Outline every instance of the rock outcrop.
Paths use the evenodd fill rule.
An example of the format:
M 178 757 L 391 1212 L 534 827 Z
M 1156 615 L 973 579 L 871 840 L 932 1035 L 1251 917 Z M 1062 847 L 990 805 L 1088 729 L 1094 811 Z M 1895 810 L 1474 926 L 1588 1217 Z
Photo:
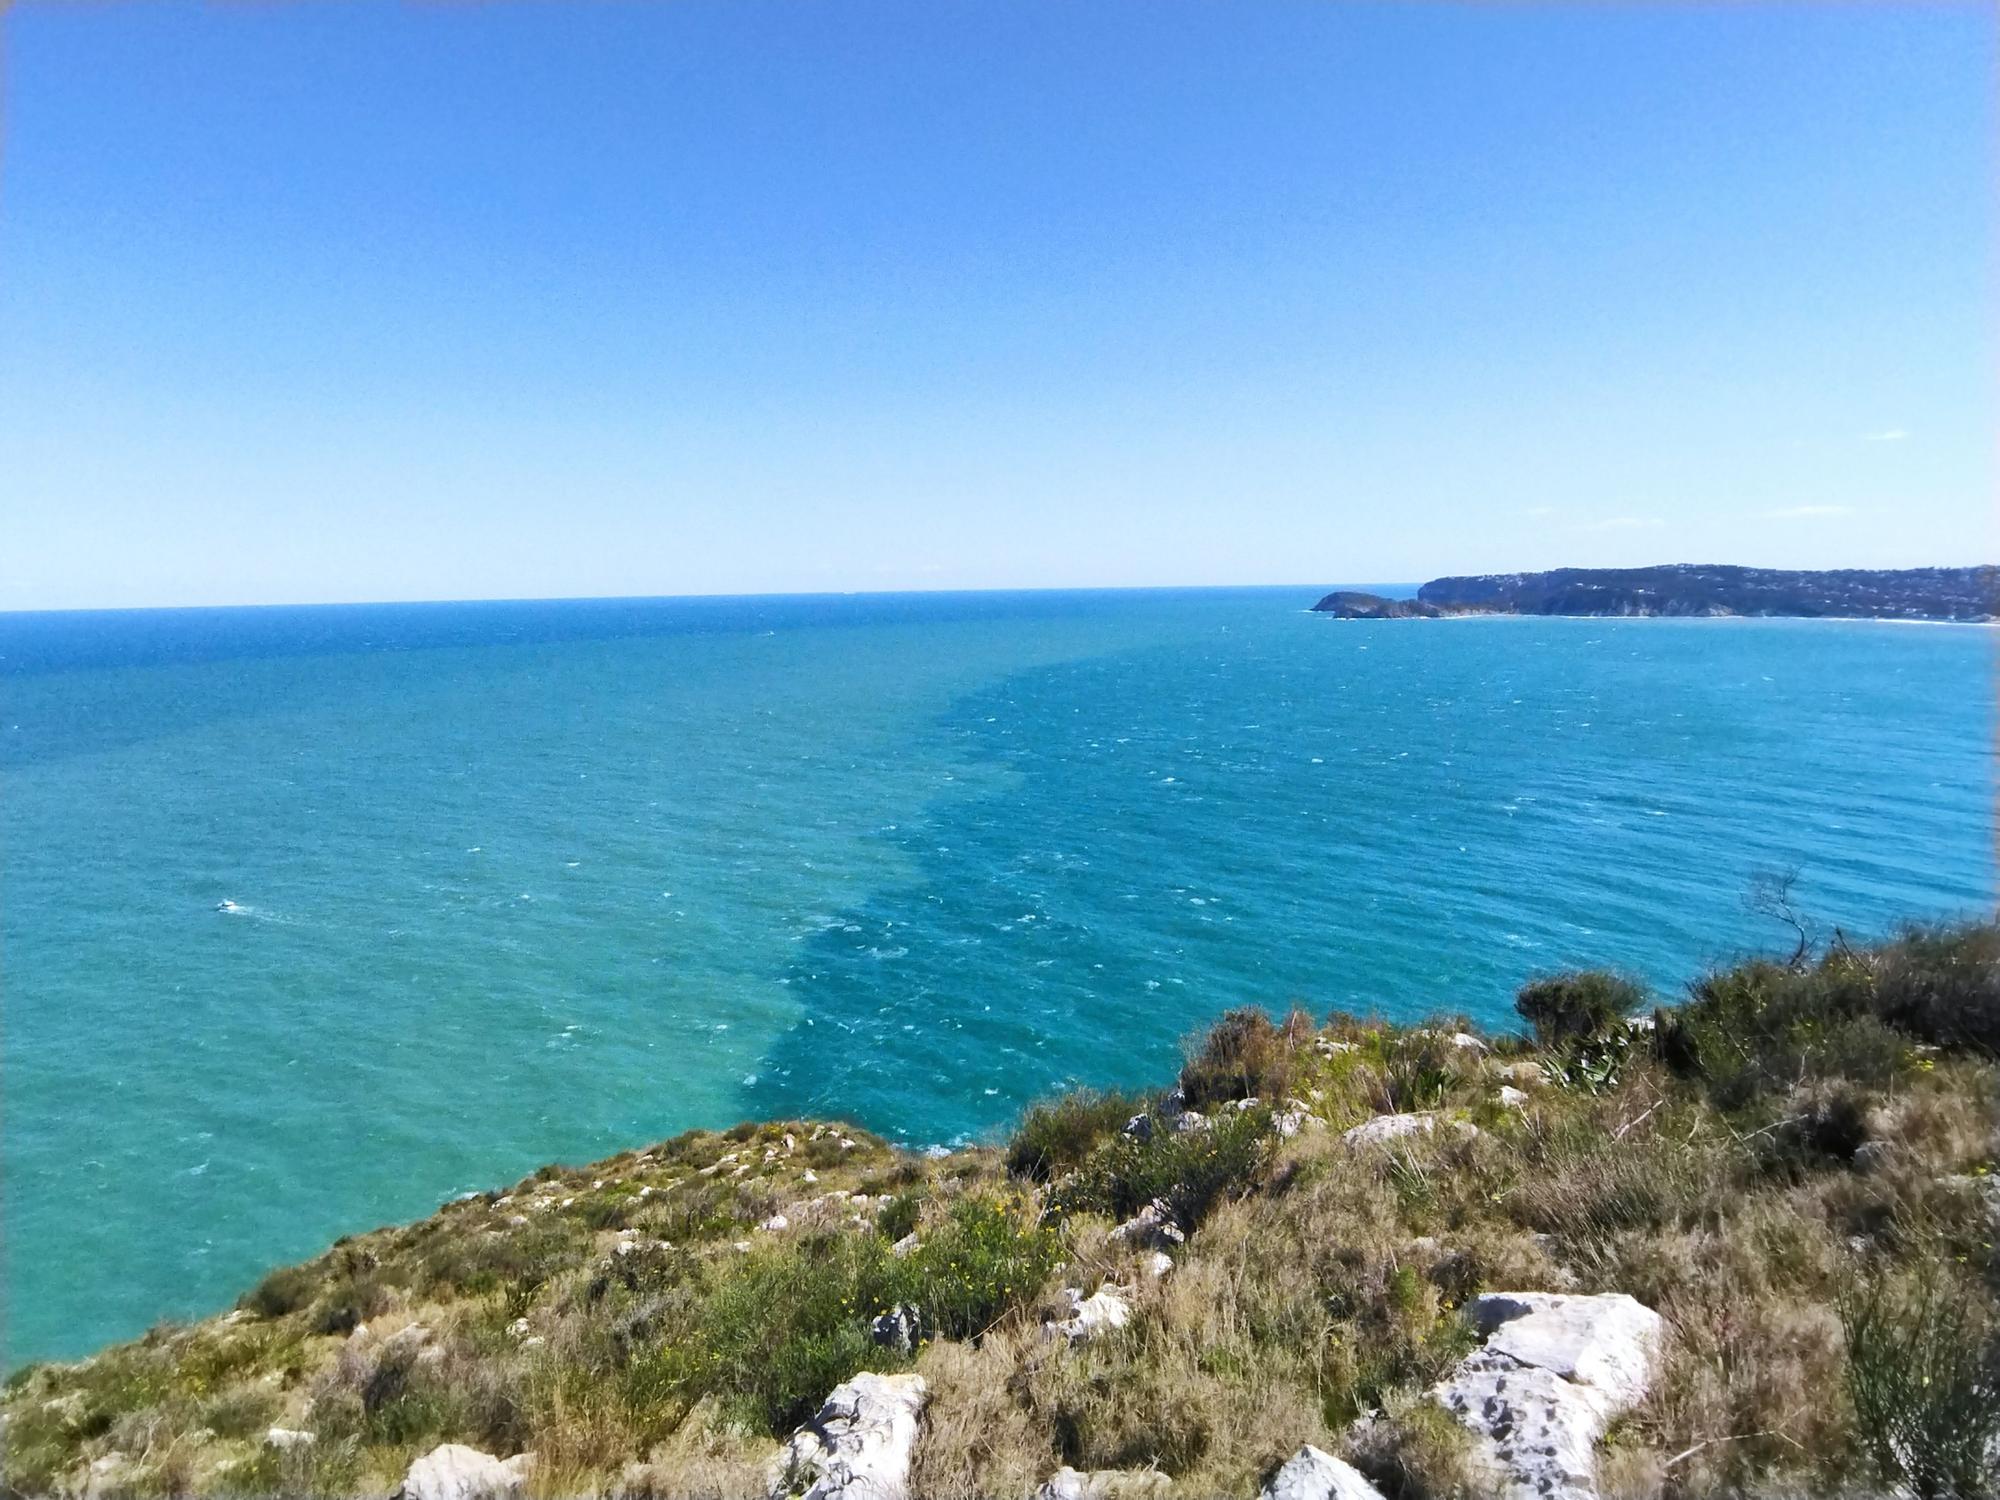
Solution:
M 835 1388 L 814 1418 L 796 1432 L 780 1456 L 772 1500 L 909 1500 L 909 1472 L 927 1391 L 923 1376 L 862 1373 Z
M 1260 1491 L 1260 1500 L 1383 1500 L 1381 1494 L 1361 1473 L 1345 1462 L 1311 1445 L 1307 1445 L 1277 1471 Z
M 1467 1311 L 1486 1342 L 1431 1392 L 1434 1398 L 1473 1432 L 1476 1456 L 1505 1500 L 1595 1500 L 1596 1443 L 1614 1417 L 1639 1403 L 1649 1388 L 1663 1341 L 1663 1322 L 1659 1315 L 1623 1293 L 1591 1296 L 1544 1293 L 1494 1293 L 1475 1298 Z
M 1069 1288 L 1064 1293 L 1071 1305 L 1070 1315 L 1049 1325 L 1052 1332 L 1065 1336 L 1073 1342 L 1082 1342 L 1125 1326 L 1133 1315 L 1126 1291 L 1107 1283 L 1086 1299 L 1079 1289 Z
M 1125 1241 L 1138 1248 L 1159 1251 L 1169 1251 L 1185 1244 L 1186 1235 L 1174 1220 L 1171 1210 L 1163 1201 L 1155 1199 L 1132 1218 L 1117 1226 L 1111 1233 L 1112 1238 Z
M 899 1303 L 889 1311 L 874 1318 L 870 1324 L 873 1343 L 906 1356 L 913 1355 L 924 1338 L 923 1320 L 919 1309 L 911 1305 Z
M 1396 599 L 1360 591 L 1337 591 L 1324 597 L 1312 607 L 1314 612 L 1327 613 L 1337 618 L 1363 619 L 1436 618 L 1441 612 L 1437 607 L 1411 599 Z
M 1429 1111 L 1377 1116 L 1343 1132 L 1342 1141 L 1350 1147 L 1358 1147 L 1379 1145 L 1410 1136 L 1431 1133 L 1442 1123 L 1450 1124 L 1463 1139 L 1479 1135 L 1478 1128 L 1465 1121 L 1447 1122 Z
M 399 1492 L 400 1500 L 507 1500 L 522 1493 L 534 1456 L 524 1453 L 503 1461 L 466 1445 L 447 1442 L 412 1462 Z

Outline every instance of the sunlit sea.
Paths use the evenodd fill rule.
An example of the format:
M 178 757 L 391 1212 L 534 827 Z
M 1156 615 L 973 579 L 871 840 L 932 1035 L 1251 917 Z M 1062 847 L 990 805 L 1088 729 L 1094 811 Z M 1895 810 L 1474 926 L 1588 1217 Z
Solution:
M 0 616 L 0 1201 L 5 1233 L 5 1363 L 78 1354 L 161 1320 L 218 1311 L 269 1267 L 531 1170 L 746 1117 L 838 1114 L 915 1146 L 990 1139 L 1030 1100 L 1066 1084 L 1152 1084 L 1174 1067 L 1182 1038 L 1228 1006 L 1300 1004 L 1404 1018 L 1451 1010 L 1499 1027 L 1524 977 L 1579 961 L 1624 966 L 1669 996 L 1704 964 L 1784 938 L 1744 897 L 1759 872 L 1797 868 L 1799 899 L 1823 932 L 1881 933 L 1903 918 L 1990 910 L 1994 899 L 1993 632 L 1981 628 L 1800 621 L 1519 619 L 1346 622 L 1307 613 L 1318 588 L 380 606 Z

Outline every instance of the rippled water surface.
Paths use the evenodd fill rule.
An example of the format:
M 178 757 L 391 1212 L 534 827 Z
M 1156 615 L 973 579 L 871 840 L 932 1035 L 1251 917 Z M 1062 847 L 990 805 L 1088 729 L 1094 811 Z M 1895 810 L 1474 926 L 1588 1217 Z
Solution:
M 981 1137 L 1057 1084 L 1156 1081 L 1191 1028 L 1244 1001 L 1412 1015 L 1447 1008 L 1499 1025 L 1523 976 L 1571 961 L 1615 962 L 1668 989 L 1706 961 L 1776 937 L 1742 902 L 1755 872 L 1798 865 L 1800 897 L 1822 923 L 1873 934 L 1902 916 L 1977 911 L 1993 901 L 1992 632 L 1967 628 L 1813 622 L 1526 620 L 1339 622 L 1307 614 L 1308 589 L 631 602 L 0 616 L 0 848 L 7 1360 L 78 1353 L 161 1319 L 216 1310 L 270 1265 L 531 1169 L 746 1116 L 837 1112 L 915 1144 Z

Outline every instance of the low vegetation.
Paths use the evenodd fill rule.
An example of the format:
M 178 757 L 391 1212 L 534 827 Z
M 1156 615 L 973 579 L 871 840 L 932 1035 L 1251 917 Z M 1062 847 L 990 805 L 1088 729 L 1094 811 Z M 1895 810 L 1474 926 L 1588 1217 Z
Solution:
M 1703 975 L 1670 1007 L 1613 975 L 1548 975 L 1522 990 L 1524 1033 L 1480 1037 L 1456 1017 L 1414 1026 L 1234 1010 L 1195 1046 L 1171 1095 L 1076 1094 L 1033 1108 L 1010 1143 L 929 1160 L 842 1125 L 783 1122 L 698 1133 L 582 1168 L 557 1168 L 273 1272 L 224 1317 L 155 1331 L 82 1362 L 17 1370 L 3 1398 L 6 1494 L 383 1494 L 437 1442 L 536 1454 L 531 1493 L 709 1497 L 762 1494 L 776 1443 L 859 1369 L 923 1371 L 932 1395 L 916 1457 L 917 1493 L 941 1499 L 1027 1495 L 1059 1465 L 1157 1471 L 1183 1496 L 1251 1495 L 1273 1466 L 1308 1441 L 1345 1454 L 1395 1500 L 1475 1494 L 1461 1431 L 1425 1394 L 1475 1343 L 1459 1310 L 1482 1289 L 1624 1291 L 1663 1314 L 1670 1331 L 1661 1379 L 1609 1439 L 1600 1475 L 1609 1496 L 1994 1495 L 1999 1425 L 2000 929 L 1978 924 L 1913 930 L 1882 944 L 1746 962 Z M 1130 1323 L 1082 1343 L 1050 1336 L 1047 1323 L 1106 1282 L 1128 1289 Z M 1378 1115 L 1416 1110 L 1455 1125 L 1356 1150 L 1341 1134 Z M 1164 1241 L 1113 1230 L 1142 1212 L 1175 1229 Z

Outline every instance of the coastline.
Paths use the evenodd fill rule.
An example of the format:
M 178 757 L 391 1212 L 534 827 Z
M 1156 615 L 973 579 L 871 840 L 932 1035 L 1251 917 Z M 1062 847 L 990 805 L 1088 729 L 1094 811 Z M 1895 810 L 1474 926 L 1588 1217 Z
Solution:
M 1680 623 L 1777 622 L 1927 626 L 1984 629 L 2000 628 L 2000 617 L 1976 620 L 1924 619 L 1857 615 L 1719 614 L 1579 614 L 1489 610 L 1457 610 L 1423 618 L 1422 623 L 1481 619 L 1568 620 L 1591 622 L 1620 621 L 1659 621 Z M 1407 623 L 1402 620 L 1375 621 L 1359 617 L 1348 618 L 1309 607 L 1298 612 L 1351 623 Z

